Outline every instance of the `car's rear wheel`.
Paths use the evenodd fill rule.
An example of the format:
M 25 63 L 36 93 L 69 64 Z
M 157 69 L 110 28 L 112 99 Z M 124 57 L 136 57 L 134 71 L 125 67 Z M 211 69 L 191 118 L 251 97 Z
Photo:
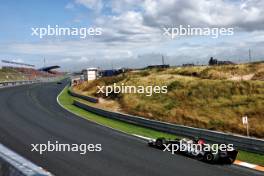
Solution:
M 233 164 L 235 160 L 232 158 L 228 158 L 227 164 Z
M 198 158 L 196 159 L 200 161 L 203 160 L 203 155 L 202 154 L 198 154 L 196 158 Z
M 211 163 L 212 163 L 214 159 L 214 155 L 211 153 L 206 153 L 205 156 L 205 161 Z

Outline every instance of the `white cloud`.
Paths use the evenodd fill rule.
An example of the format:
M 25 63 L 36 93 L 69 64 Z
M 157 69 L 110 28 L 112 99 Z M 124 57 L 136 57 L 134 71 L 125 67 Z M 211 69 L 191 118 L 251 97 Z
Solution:
M 95 10 L 95 11 L 99 12 L 101 11 L 103 7 L 103 3 L 102 0 L 75 0 L 75 3 L 83 5 L 89 9 Z
M 16 58 L 18 59 L 12 59 L 13 62 L 24 63 L 24 60 L 20 58 Z
M 66 3 L 65 9 L 74 9 L 74 7 L 75 7 L 73 3 L 68 3 L 67 5 Z
M 139 10 L 137 9 L 141 6 L 139 5 L 144 1 L 142 0 L 122 0 L 122 2 L 119 1 L 121 0 L 112 0 L 111 3 L 108 4 L 112 10 L 113 12 L 118 13 L 122 13 L 126 11 L 134 11 Z
M 0 45 L 0 52 L 7 52 L 28 55 L 41 55 L 54 58 L 65 65 L 73 63 L 79 64 L 83 63 L 88 64 L 108 64 L 113 61 L 117 65 L 136 66 L 140 65 L 144 66 L 150 63 L 159 63 L 159 58 L 148 53 L 159 53 L 168 54 L 168 62 L 171 64 L 177 64 L 197 60 L 202 61 L 207 61 L 208 57 L 213 56 L 228 58 L 246 58 L 248 48 L 251 48 L 257 59 L 264 56 L 262 49 L 264 46 L 264 14 L 264 1 L 258 0 L 174 0 L 122 0 L 124 1 L 116 0 L 107 1 L 99 0 L 75 0 L 65 6 L 69 9 L 75 8 L 76 16 L 80 15 L 76 9 L 81 5 L 87 8 L 92 15 L 87 17 L 87 21 L 91 22 L 93 26 L 98 26 L 103 28 L 103 35 L 94 38 L 85 40 L 51 41 L 42 41 L 35 43 L 16 43 Z M 174 41 L 168 39 L 163 37 L 161 29 L 163 25 L 180 25 L 184 25 L 216 27 L 215 26 L 235 27 L 235 36 L 228 38 L 211 40 L 210 38 L 184 37 L 178 38 Z M 140 60 L 136 55 L 145 55 Z M 85 19 L 82 15 L 82 20 Z
M 224 26 L 237 27 L 246 30 L 264 29 L 264 16 L 262 15 L 264 11 L 264 1 L 258 0 L 245 0 L 241 1 L 223 0 L 170 0 L 166 1 L 160 0 L 145 0 L 144 7 L 144 18 L 146 25 L 156 26 L 158 27 L 162 25 L 180 25 L 178 24 L 188 25 L 186 24 L 197 26 Z

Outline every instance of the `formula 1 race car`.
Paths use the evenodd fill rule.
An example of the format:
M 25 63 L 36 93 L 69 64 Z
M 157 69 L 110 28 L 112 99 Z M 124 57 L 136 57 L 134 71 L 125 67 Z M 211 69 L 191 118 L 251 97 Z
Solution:
M 162 150 L 171 152 L 173 154 L 177 153 L 203 161 L 210 163 L 214 163 L 231 164 L 235 161 L 238 151 L 234 149 L 232 144 L 210 144 L 205 142 L 205 140 L 196 138 L 197 139 L 188 139 L 184 138 L 179 140 L 178 139 L 172 140 L 168 140 L 164 138 L 157 138 L 156 140 L 152 140 L 148 142 L 148 145 Z

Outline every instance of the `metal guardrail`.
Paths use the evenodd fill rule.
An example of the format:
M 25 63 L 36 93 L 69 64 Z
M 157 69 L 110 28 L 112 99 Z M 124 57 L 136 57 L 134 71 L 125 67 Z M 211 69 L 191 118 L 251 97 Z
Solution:
M 51 82 L 56 81 L 57 78 L 40 78 L 36 80 L 26 80 L 10 81 L 4 81 L 0 82 L 0 88 L 9 87 L 17 86 L 21 85 L 30 84 L 36 83 L 47 82 Z
M 98 103 L 99 101 L 97 98 L 86 96 L 78 94 L 74 92 L 70 89 L 69 88 L 68 92 L 70 95 L 75 97 L 80 98 L 87 101 L 94 103 Z
M 10 150 L 1 144 L 0 145 L 0 176 L 52 176 L 52 174 L 46 171 L 40 167 L 36 165 L 24 158 L 20 156 L 14 152 Z
M 154 120 L 147 119 L 142 117 L 136 116 L 120 113 L 107 111 L 102 109 L 96 108 L 80 102 L 74 101 L 74 105 L 83 109 L 102 116 L 113 119 L 122 121 L 140 126 L 150 128 L 156 130 L 173 134 L 185 137 L 198 137 L 206 139 L 208 142 L 217 143 L 228 143 L 232 144 L 239 149 L 243 150 L 257 153 L 264 154 L 264 140 L 260 139 L 247 137 L 231 134 L 198 128 L 190 127 L 182 125 L 178 125 Z M 71 91 L 69 93 L 79 98 L 83 98 L 83 95 L 80 95 Z
M 37 83 L 42 81 L 38 80 L 23 80 L 21 81 L 8 81 L 0 82 L 0 88 L 5 87 L 9 87 L 21 85 L 28 84 Z

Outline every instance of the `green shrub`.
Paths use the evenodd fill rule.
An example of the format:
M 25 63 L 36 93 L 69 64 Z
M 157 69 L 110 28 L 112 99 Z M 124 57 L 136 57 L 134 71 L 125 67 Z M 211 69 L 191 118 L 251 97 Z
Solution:
M 169 91 L 172 91 L 176 89 L 180 89 L 184 87 L 183 86 L 180 81 L 176 81 L 178 80 L 172 82 L 167 86 L 167 90 Z
M 137 73 L 139 74 L 139 75 L 143 77 L 149 76 L 150 75 L 149 71 L 142 71 Z

